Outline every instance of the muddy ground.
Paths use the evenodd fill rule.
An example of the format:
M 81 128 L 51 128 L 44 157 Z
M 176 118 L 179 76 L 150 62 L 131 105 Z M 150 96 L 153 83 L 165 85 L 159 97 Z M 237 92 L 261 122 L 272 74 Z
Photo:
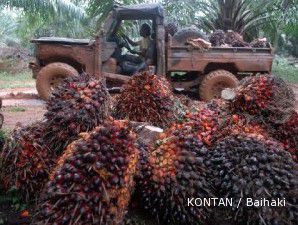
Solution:
M 20 88 L 16 89 L 4 89 L 0 90 L 0 97 L 3 98 L 3 104 L 2 113 L 5 119 L 4 121 L 3 128 L 4 130 L 9 131 L 13 129 L 16 124 L 20 123 L 26 125 L 43 118 L 43 115 L 46 110 L 45 107 L 45 102 L 39 99 L 36 92 L 35 88 Z M 291 84 L 296 96 L 297 101 L 296 105 L 296 109 L 298 112 L 298 84 Z

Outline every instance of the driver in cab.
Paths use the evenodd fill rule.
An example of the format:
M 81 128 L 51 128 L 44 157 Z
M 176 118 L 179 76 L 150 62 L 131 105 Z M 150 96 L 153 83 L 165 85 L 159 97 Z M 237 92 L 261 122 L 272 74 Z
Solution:
M 136 53 L 142 57 L 146 62 L 150 64 L 148 61 L 148 55 L 149 49 L 153 40 L 151 38 L 151 28 L 147 23 L 143 23 L 140 29 L 140 36 L 142 37 L 140 40 L 136 41 L 131 40 L 128 36 L 124 35 L 123 37 L 128 41 L 130 45 L 134 46 L 138 46 L 140 47 L 140 51 L 136 51 Z

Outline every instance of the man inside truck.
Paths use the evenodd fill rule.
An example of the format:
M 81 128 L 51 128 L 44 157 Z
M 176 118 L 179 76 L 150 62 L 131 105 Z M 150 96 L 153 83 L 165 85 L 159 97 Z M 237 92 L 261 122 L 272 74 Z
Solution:
M 140 29 L 140 35 L 142 39 L 136 42 L 132 40 L 127 36 L 118 31 L 119 32 L 115 31 L 109 36 L 108 41 L 116 42 L 117 46 L 114 53 L 113 53 L 112 57 L 116 59 L 118 64 L 121 69 L 120 73 L 126 75 L 131 75 L 144 69 L 148 66 L 154 64 L 155 44 L 154 40 L 151 37 L 151 27 L 147 23 L 143 23 Z M 122 49 L 123 47 L 127 49 L 131 54 L 122 54 Z M 131 48 L 130 45 L 135 46 L 140 46 L 139 52 Z M 137 54 L 138 56 L 134 55 Z
M 136 41 L 131 40 L 128 36 L 124 35 L 124 38 L 133 46 L 138 46 L 140 47 L 140 51 L 136 53 L 138 54 L 143 58 L 147 65 L 151 65 L 153 62 L 153 54 L 152 56 L 154 46 L 154 42 L 152 38 L 151 37 L 151 28 L 149 24 L 145 23 L 143 23 L 140 29 L 140 36 L 142 37 L 140 40 Z

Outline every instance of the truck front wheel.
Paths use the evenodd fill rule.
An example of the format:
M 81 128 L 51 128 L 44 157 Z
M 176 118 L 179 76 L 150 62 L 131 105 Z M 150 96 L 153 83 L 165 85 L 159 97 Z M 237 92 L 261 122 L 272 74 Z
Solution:
M 71 66 L 65 63 L 61 63 L 57 62 L 55 63 L 51 63 L 42 68 L 39 72 L 37 78 L 36 84 L 36 88 L 40 97 L 45 100 L 49 100 L 52 90 L 57 87 L 62 80 L 70 76 L 73 76 L 78 74 L 77 70 Z
M 211 72 L 205 76 L 201 83 L 199 88 L 199 92 L 201 100 L 208 101 L 214 98 L 220 98 L 221 96 L 221 92 L 226 88 L 233 88 L 237 86 L 239 81 L 238 80 L 235 75 L 225 70 L 217 70 L 212 72 Z

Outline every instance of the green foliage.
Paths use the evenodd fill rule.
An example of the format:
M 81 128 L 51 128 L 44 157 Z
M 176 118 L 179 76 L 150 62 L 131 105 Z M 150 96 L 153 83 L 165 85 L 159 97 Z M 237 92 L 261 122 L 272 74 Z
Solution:
M 195 25 L 197 21 L 196 19 L 198 16 L 198 12 L 201 12 L 200 7 L 203 5 L 197 0 L 187 0 L 183 1 L 177 0 L 165 0 L 161 2 L 163 6 L 164 7 L 166 16 L 166 20 L 169 22 L 174 22 L 180 26 L 180 27 L 184 27 L 192 25 Z
M 212 0 L 208 1 L 201 1 L 202 3 L 206 2 L 203 7 L 205 9 L 201 12 L 204 14 L 200 18 L 201 24 L 204 29 L 210 31 L 218 29 L 225 30 L 223 31 L 231 30 L 235 31 L 241 34 L 245 34 L 249 32 L 249 30 L 256 26 L 258 26 L 262 23 L 267 19 L 268 15 L 266 15 L 266 7 L 270 4 L 271 0 L 256 1 L 254 0 L 225 0 L 227 1 L 219 0 Z
M 13 32 L 15 36 L 19 37 L 19 42 L 26 47 L 31 47 L 29 42 L 33 37 L 48 36 L 58 36 L 84 38 L 91 35 L 89 31 L 90 21 L 83 7 L 79 7 L 72 2 L 63 0 L 50 0 L 46 1 L 42 0 L 5 0 L 0 2 L 0 6 L 6 6 L 2 12 L 3 14 L 7 13 L 9 8 L 13 12 L 17 12 L 20 16 L 13 18 L 9 18 L 11 24 L 15 24 Z M 3 20 L 1 16 L 0 21 L 0 25 Z M 81 1 L 76 1 L 74 2 L 78 3 Z
M 31 38 L 36 38 L 44 36 L 59 36 L 77 38 L 87 38 L 91 36 L 91 32 L 88 30 L 89 26 L 88 22 L 80 20 L 72 19 L 74 20 L 69 20 L 65 17 L 55 18 L 51 18 L 45 19 L 41 17 L 37 17 L 36 15 L 32 15 L 29 13 L 25 13 L 18 21 L 19 25 L 17 31 L 18 36 L 22 37 L 22 45 L 28 47 L 29 47 Z
M 0 16 L 0 37 L 3 41 L 3 36 L 11 40 L 19 40 L 23 46 L 29 47 L 29 41 L 32 37 L 49 36 L 58 36 L 82 38 L 87 38 L 97 33 L 103 24 L 114 5 L 127 5 L 143 3 L 161 3 L 164 7 L 166 21 L 171 22 L 175 22 L 181 27 L 194 25 L 208 33 L 216 29 L 220 29 L 227 30 L 231 29 L 243 34 L 249 40 L 259 36 L 267 37 L 277 50 L 279 54 L 284 53 L 298 55 L 298 30 L 297 26 L 298 22 L 298 0 L 206 0 L 104 0 L 23 0 L 2 0 L 0 3 L 0 8 L 5 6 L 5 11 Z M 131 34 L 137 35 L 139 24 L 138 22 L 131 22 L 124 30 Z M 18 17 L 17 18 L 6 15 L 7 7 L 15 12 L 17 8 Z
M 143 3 L 145 1 L 139 0 L 122 0 L 118 1 L 112 0 L 104 0 L 106 1 L 98 0 L 90 0 L 88 3 L 87 11 L 90 17 L 90 18 L 94 18 L 96 20 L 97 28 L 99 29 L 107 17 L 110 11 L 113 9 L 114 5 L 127 5 Z
M 291 83 L 298 83 L 298 68 L 293 65 L 291 65 L 289 61 L 287 59 L 279 57 L 275 57 L 277 58 L 274 60 L 272 72 L 275 75 Z
M 8 39 L 10 40 L 15 39 L 17 38 L 15 33 L 17 28 L 17 24 L 12 15 L 8 14 L 3 11 L 0 11 L 0 40 L 5 41 Z
M 27 110 L 25 108 L 17 106 L 12 106 L 14 107 L 10 107 L 9 110 L 11 112 L 24 112 Z
M 269 37 L 270 41 L 272 42 L 275 49 L 278 53 L 283 53 L 286 51 L 293 55 L 298 56 L 297 41 L 298 43 L 298 12 L 297 14 L 298 8 L 298 0 L 273 0 L 267 9 L 267 14 L 270 15 L 265 24 L 261 28 L 264 32 L 267 37 Z
M 25 12 L 29 12 L 36 15 L 38 14 L 43 17 L 46 18 L 60 16 L 65 16 L 69 18 L 77 17 L 85 17 L 85 12 L 82 8 L 77 6 L 71 2 L 63 0 L 46 0 L 48 1 L 42 0 L 1 0 L 0 5 L 5 6 L 7 6 L 11 8 L 19 8 L 25 11 Z

